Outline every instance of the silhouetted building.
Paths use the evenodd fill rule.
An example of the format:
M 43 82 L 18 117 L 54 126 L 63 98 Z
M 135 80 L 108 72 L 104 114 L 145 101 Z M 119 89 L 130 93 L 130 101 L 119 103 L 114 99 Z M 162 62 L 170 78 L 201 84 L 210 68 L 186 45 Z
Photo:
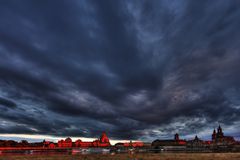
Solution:
M 204 144 L 205 144 L 203 140 L 199 139 L 197 135 L 196 135 L 194 139 L 192 140 L 187 141 L 187 146 L 190 148 L 201 148 L 205 146 Z
M 174 137 L 175 141 L 179 141 L 179 134 L 177 132 Z
M 217 133 L 215 129 L 213 131 L 212 138 L 212 142 L 215 144 L 221 145 L 225 145 L 234 144 L 236 142 L 233 137 L 229 136 L 224 136 L 224 134 L 220 125 L 219 126 L 217 130 Z
M 178 134 L 177 132 L 174 136 L 174 139 L 166 140 L 160 140 L 158 139 L 152 142 L 152 148 L 155 149 L 170 150 L 184 150 L 186 146 L 186 142 L 187 144 L 186 140 L 184 140 L 180 139 Z

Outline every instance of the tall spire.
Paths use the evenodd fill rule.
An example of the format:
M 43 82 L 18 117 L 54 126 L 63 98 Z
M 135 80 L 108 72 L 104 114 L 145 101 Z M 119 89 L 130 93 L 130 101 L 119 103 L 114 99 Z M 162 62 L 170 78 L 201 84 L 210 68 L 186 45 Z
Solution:
M 179 134 L 177 132 L 174 137 L 175 141 L 178 141 L 179 139 Z
M 222 129 L 220 125 L 220 123 L 217 131 L 217 136 L 218 138 L 222 138 L 224 135 L 222 131 Z
M 218 133 L 222 133 L 222 129 L 219 123 L 218 132 Z
M 215 140 L 216 138 L 216 132 L 215 128 L 214 128 L 212 136 L 212 140 Z
M 199 140 L 198 136 L 196 135 L 194 140 Z

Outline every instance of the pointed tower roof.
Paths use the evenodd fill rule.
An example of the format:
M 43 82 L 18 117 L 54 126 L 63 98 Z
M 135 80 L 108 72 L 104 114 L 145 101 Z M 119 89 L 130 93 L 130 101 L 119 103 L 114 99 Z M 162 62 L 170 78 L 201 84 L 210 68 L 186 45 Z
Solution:
M 195 139 L 195 140 L 199 140 L 198 136 L 196 134 Z
M 174 140 L 178 140 L 177 141 L 179 140 L 179 134 L 177 132 L 174 136 Z
M 216 134 L 216 131 L 214 127 L 213 134 Z
M 109 143 L 109 137 L 108 139 L 107 135 L 105 131 L 103 132 L 102 133 L 102 134 L 100 138 L 101 143 L 102 142 Z

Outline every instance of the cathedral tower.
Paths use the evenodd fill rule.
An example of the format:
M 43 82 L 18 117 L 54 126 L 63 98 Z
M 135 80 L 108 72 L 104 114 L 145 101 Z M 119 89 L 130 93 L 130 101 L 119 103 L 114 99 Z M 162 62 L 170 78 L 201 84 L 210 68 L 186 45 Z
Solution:
M 223 134 L 221 126 L 219 125 L 217 133 L 217 138 L 223 138 L 224 136 L 224 134 Z
M 216 130 L 215 129 L 213 131 L 212 138 L 213 142 L 216 138 Z

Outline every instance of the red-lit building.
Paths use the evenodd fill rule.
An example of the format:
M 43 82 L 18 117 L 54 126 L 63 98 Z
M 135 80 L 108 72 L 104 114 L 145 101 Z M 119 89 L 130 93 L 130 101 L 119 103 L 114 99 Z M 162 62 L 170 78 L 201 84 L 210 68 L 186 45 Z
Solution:
M 107 133 L 103 132 L 100 138 L 91 142 L 84 142 L 80 140 L 81 139 L 74 141 L 76 142 L 72 142 L 71 138 L 66 138 L 68 139 L 58 141 L 58 147 L 62 148 L 79 147 L 107 147 L 111 146 L 109 139 L 106 134 Z
M 44 148 L 48 148 L 52 149 L 56 147 L 56 146 L 53 142 L 47 141 L 44 140 L 43 142 L 43 146 Z
M 75 143 L 75 147 L 93 147 L 93 142 L 84 142 L 79 139 L 80 140 L 76 140 Z
M 69 138 L 67 138 L 64 140 L 62 140 L 58 141 L 58 147 L 67 148 L 73 147 L 73 143 L 71 138 L 67 137 Z
M 144 145 L 144 143 L 142 142 L 134 142 L 130 141 L 130 143 L 123 143 L 123 146 L 126 147 L 143 147 Z
M 130 148 L 143 148 L 146 147 L 144 148 L 149 147 L 151 146 L 151 143 L 149 143 L 138 141 L 134 142 L 130 141 L 131 142 L 117 143 L 116 142 L 115 147 L 120 148 L 125 148 L 123 147 Z

